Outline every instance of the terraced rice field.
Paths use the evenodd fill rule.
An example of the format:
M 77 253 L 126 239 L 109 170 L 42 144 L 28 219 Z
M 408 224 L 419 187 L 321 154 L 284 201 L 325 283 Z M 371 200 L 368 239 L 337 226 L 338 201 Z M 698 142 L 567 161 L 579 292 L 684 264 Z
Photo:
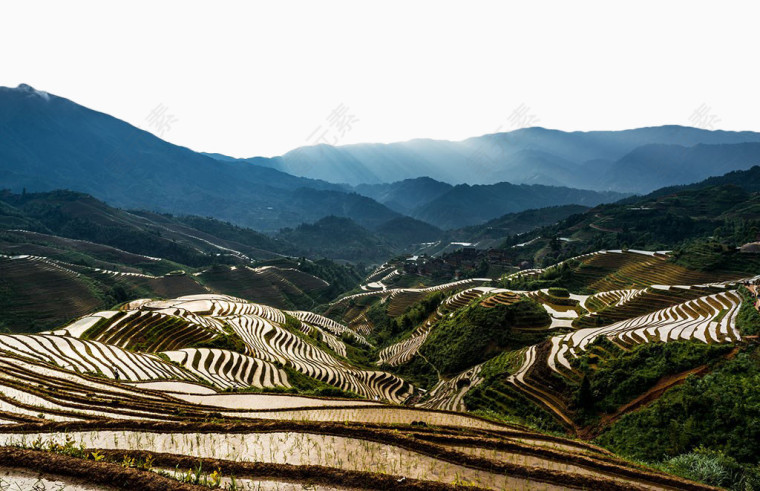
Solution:
M 21 424 L 0 428 L 0 444 L 14 450 L 17 460 L 30 461 L 35 451 L 23 449 L 40 445 L 79 448 L 121 461 L 127 456 L 150 456 L 155 469 L 181 467 L 197 464 L 245 479 L 302 480 L 321 474 L 336 483 L 362 488 L 414 486 L 418 489 L 457 489 L 449 483 L 487 489 L 633 489 L 696 489 L 708 489 L 696 484 L 626 463 L 596 447 L 555 437 L 548 437 L 519 428 L 503 426 L 496 430 L 465 430 L 454 427 L 431 428 L 418 425 L 392 428 L 380 425 L 354 425 L 345 423 L 283 422 L 247 422 L 206 424 L 200 429 L 192 423 L 178 423 L 111 420 L 102 422 L 52 423 L 41 425 Z
M 380 281 L 385 278 L 390 274 L 392 274 L 396 271 L 396 267 L 391 265 L 383 264 L 375 269 L 373 272 L 368 275 L 362 283 L 366 284 L 378 281 Z
M 261 388 L 290 387 L 286 374 L 272 363 L 261 359 L 226 350 L 202 348 L 188 348 L 175 351 L 166 351 L 162 354 L 167 356 L 169 360 L 183 367 L 200 378 L 209 382 L 215 386 L 223 389 L 252 387 Z
M 403 314 L 408 307 L 421 300 L 426 296 L 432 293 L 440 291 L 447 292 L 460 289 L 468 285 L 487 283 L 492 281 L 488 278 L 472 278 L 448 283 L 436 286 L 426 288 L 410 289 L 393 289 L 388 299 L 388 306 L 387 311 L 390 316 L 394 317 Z
M 242 298 L 250 299 L 271 306 L 281 308 L 296 305 L 300 307 L 308 307 L 314 305 L 314 298 L 319 296 L 330 285 L 324 280 L 292 268 L 285 268 L 273 266 L 265 266 L 253 268 L 248 266 L 223 266 L 219 265 L 202 272 L 197 276 L 203 283 L 214 290 L 230 293 Z
M 318 314 L 306 311 L 288 311 L 287 313 L 303 322 L 313 326 L 317 326 L 326 330 L 334 336 L 341 336 L 345 334 L 355 339 L 359 342 L 367 346 L 371 346 L 371 345 L 362 334 L 355 332 L 344 325 L 331 319 Z
M 501 288 L 487 287 L 472 287 L 448 296 L 434 314 L 414 330 L 410 336 L 381 350 L 378 354 L 378 365 L 398 366 L 408 362 L 417 354 L 431 332 L 434 328 L 437 321 L 448 315 L 453 315 L 455 311 L 465 307 L 477 299 L 482 299 L 480 304 L 488 309 L 500 304 L 507 305 L 518 301 L 525 292 L 517 292 Z M 554 323 L 550 327 L 569 325 L 565 320 L 554 319 Z M 560 312 L 553 311 L 549 305 L 543 305 L 551 315 L 556 314 L 560 316 L 566 315 Z M 458 402 L 452 402 L 453 407 L 462 407 Z
M 165 300 L 140 299 L 115 310 L 86 315 L 57 330 L 33 335 L 0 335 L 0 475 L 24 484 L 25 475 L 11 473 L 11 462 L 42 474 L 51 483 L 76 483 L 79 478 L 103 490 L 117 475 L 135 489 L 196 489 L 172 479 L 172 472 L 199 468 L 221 472 L 221 482 L 276 488 L 316 485 L 331 490 L 337 483 L 348 488 L 478 489 L 706 489 L 710 488 L 628 462 L 592 445 L 466 414 L 465 395 L 484 381 L 484 365 L 474 366 L 451 378 L 441 379 L 417 405 L 399 405 L 421 395 L 407 382 L 389 372 L 359 368 L 346 359 L 345 335 L 370 348 L 367 338 L 341 323 L 307 311 L 285 311 L 232 296 L 204 294 Z M 586 282 L 600 287 L 597 295 L 570 295 L 570 299 L 591 312 L 552 303 L 548 291 L 524 292 L 477 286 L 478 281 L 456 282 L 425 289 L 399 289 L 383 291 L 391 312 L 403 311 L 407 302 L 441 289 L 451 294 L 408 338 L 379 351 L 379 362 L 397 367 L 413 358 L 437 321 L 477 302 L 486 307 L 512 303 L 527 295 L 539 301 L 563 330 L 544 342 L 512 352 L 503 384 L 556 415 L 557 419 L 572 428 L 565 401 L 555 392 L 552 377 L 578 379 L 571 362 L 601 335 L 625 348 L 644 342 L 693 339 L 708 343 L 735 343 L 741 339 L 735 324 L 740 298 L 731 286 L 706 282 L 674 270 L 628 281 L 627 274 L 663 261 L 657 254 L 606 252 L 580 258 L 588 264 Z M 228 390 L 282 390 L 291 387 L 292 370 L 363 397 L 351 399 L 308 397 L 304 395 L 221 391 Z M 151 465 L 141 470 L 122 463 L 149 458 Z M 660 282 L 670 277 L 688 281 L 665 287 Z M 379 280 L 394 272 L 381 269 L 374 273 Z M 103 458 L 100 462 L 82 459 L 95 453 Z
M 109 378 L 117 378 L 130 381 L 139 381 L 165 379 L 198 380 L 195 376 L 169 363 L 154 355 L 133 352 L 95 341 L 85 341 L 67 336 L 41 335 L 0 335 L 0 350 L 13 354 L 71 369 L 83 373 L 94 373 Z
M 27 256 L 0 256 L 0 277 L 9 284 L 29 284 L 29 287 L 13 292 L 13 297 L 8 297 L 3 303 L 2 307 L 7 315 L 20 318 L 20 323 L 28 319 L 27 327 L 33 322 L 46 328 L 52 327 L 62 319 L 68 319 L 82 315 L 102 307 L 100 299 L 87 283 L 73 271 L 57 267 L 45 262 L 35 260 Z M 40 299 L 57 299 L 53 302 L 40 302 Z
M 590 315 L 581 318 L 574 322 L 574 327 L 578 328 L 589 327 L 596 327 L 618 321 L 640 316 L 703 296 L 707 296 L 727 291 L 725 287 L 720 286 L 672 286 L 657 285 L 648 288 L 632 290 L 622 290 L 597 294 L 589 298 L 585 305 L 592 311 Z M 603 298 L 609 299 L 610 303 L 605 305 L 601 300 Z M 605 293 L 610 293 L 610 297 L 604 297 Z M 631 292 L 624 295 L 620 292 Z M 619 299 L 616 295 L 622 295 Z
M 287 364 L 302 373 L 345 390 L 351 391 L 371 399 L 384 399 L 394 402 L 401 402 L 414 392 L 409 384 L 397 377 L 386 372 L 358 370 L 317 347 L 306 342 L 294 334 L 262 318 L 251 315 L 241 315 L 226 318 L 227 322 L 244 341 L 248 347 L 252 356 L 273 363 Z
M 584 303 L 584 307 L 591 311 L 597 311 L 610 306 L 619 307 L 629 302 L 645 292 L 647 289 L 623 289 L 621 290 L 613 290 L 601 292 L 593 295 Z
M 101 312 L 84 317 L 65 327 L 45 334 L 0 336 L 0 349 L 23 356 L 54 363 L 84 373 L 95 373 L 132 382 L 167 379 L 205 382 L 219 389 L 290 387 L 287 377 L 279 366 L 288 366 L 304 374 L 344 390 L 353 392 L 366 398 L 401 402 L 413 393 L 414 388 L 403 380 L 386 372 L 357 369 L 345 360 L 346 345 L 332 333 L 346 334 L 368 345 L 365 339 L 337 322 L 309 312 L 292 312 L 295 316 L 310 321 L 300 324 L 305 332 L 316 331 L 332 353 L 322 349 L 284 328 L 286 321 L 285 313 L 269 306 L 245 302 L 239 298 L 222 295 L 194 295 L 171 300 L 154 301 L 147 299 L 131 302 L 119 311 Z M 229 336 L 228 331 L 239 336 L 247 353 L 243 354 L 223 349 L 195 348 L 191 346 L 219 340 Z
M 263 304 L 251 303 L 232 296 L 203 294 L 182 297 L 172 300 L 151 301 L 143 304 L 140 308 L 146 310 L 159 310 L 177 308 L 202 316 L 220 318 L 238 315 L 254 315 L 278 323 L 285 323 L 286 319 L 281 310 Z
M 659 341 L 664 342 L 676 340 L 696 340 L 706 343 L 735 343 L 742 339 L 736 327 L 736 318 L 741 299 L 736 291 L 730 290 L 697 297 L 647 314 L 625 319 L 606 326 L 584 328 L 562 335 L 555 336 L 545 343 L 528 348 L 524 363 L 516 373 L 507 379 L 510 383 L 528 397 L 554 413 L 559 419 L 572 426 L 567 414 L 565 402 L 553 392 L 546 376 L 547 369 L 559 375 L 577 380 L 578 376 L 571 364 L 571 360 L 581 355 L 594 340 L 603 336 L 622 347 L 629 348 L 637 344 Z
M 664 341 L 682 339 L 696 339 L 706 343 L 728 343 L 740 341 L 740 336 L 734 322 L 742 299 L 734 290 L 696 298 L 649 314 L 618 322 L 605 327 L 580 329 L 570 334 L 553 338 L 553 349 L 550 358 L 550 366 L 555 368 L 557 363 L 569 369 L 568 356 L 575 356 L 591 342 L 599 336 L 604 336 L 622 345 L 631 345 L 653 341 Z M 722 311 L 726 311 L 719 321 L 714 321 Z
M 268 394 L 197 394 L 199 386 L 187 382 L 141 383 L 133 386 L 9 354 L 0 357 L 0 468 L 12 461 L 39 472 L 64 472 L 58 482 L 75 482 L 74 478 L 83 478 L 90 483 L 100 482 L 91 462 L 42 450 L 49 448 L 84 448 L 83 455 L 95 453 L 121 463 L 125 456 L 151 456 L 154 470 L 195 467 L 199 464 L 250 481 L 270 479 L 273 484 L 322 476 L 326 484 L 352 482 L 361 489 L 368 482 L 407 482 L 427 488 L 447 489 L 453 481 L 490 489 L 556 489 L 597 487 L 627 489 L 631 480 L 647 488 L 660 489 L 695 485 L 620 461 L 601 449 L 575 441 L 543 435 L 521 427 L 497 424 L 464 414 L 399 407 L 360 401 L 332 400 Z M 171 481 L 160 481 L 160 487 L 139 487 L 143 489 L 171 489 Z M 5 473 L 17 483 L 25 482 L 21 477 Z M 108 459 L 94 468 L 109 469 Z M 207 422 L 211 413 L 215 422 Z
M 221 323 L 208 321 L 194 314 L 178 309 L 166 309 L 162 311 L 140 311 L 120 312 L 106 321 L 98 322 L 78 336 L 82 339 L 95 340 L 124 348 L 128 347 L 147 352 L 156 352 L 175 349 L 205 341 L 209 341 L 221 333 Z
M 634 288 L 641 288 L 653 285 L 692 285 L 705 284 L 715 280 L 715 274 L 691 270 L 667 261 L 667 255 L 655 253 L 647 253 L 643 251 L 610 251 L 590 256 L 582 260 L 582 266 L 574 274 L 580 282 L 587 284 L 590 289 L 597 291 L 605 291 Z M 725 275 L 727 280 L 738 280 L 743 275 L 730 273 Z
M 521 366 L 506 379 L 507 383 L 528 399 L 555 414 L 558 420 L 573 428 L 573 423 L 568 416 L 567 403 L 555 388 L 557 381 L 550 375 L 580 380 L 570 361 L 583 353 L 588 345 L 602 335 L 627 350 L 637 344 L 656 341 L 697 340 L 706 343 L 735 343 L 741 341 L 735 323 L 741 299 L 733 289 L 737 280 L 733 274 L 710 276 L 664 262 L 664 254 L 641 251 L 602 251 L 576 258 L 584 264 L 580 269 L 586 284 L 607 289 L 593 295 L 570 294 L 568 302 L 578 306 L 557 305 L 547 290 L 524 292 L 484 287 L 469 288 L 456 293 L 444 300 L 434 319 L 449 315 L 479 298 L 481 305 L 489 306 L 501 301 L 509 303 L 523 295 L 540 302 L 553 319 L 550 329 L 560 328 L 562 332 L 545 342 L 523 350 Z M 478 367 L 473 367 L 451 378 L 439 382 L 419 406 L 443 409 L 466 410 L 463 400 L 464 395 L 479 384 Z M 381 362 L 391 365 L 403 364 L 413 358 L 431 330 L 428 324 L 419 327 L 410 338 L 385 348 L 379 355 Z M 665 280 L 678 280 L 687 284 L 665 285 L 659 283 Z M 634 279 L 626 278 L 627 274 L 637 275 Z
M 417 328 L 409 338 L 391 345 L 381 350 L 378 354 L 378 365 L 399 366 L 409 361 L 418 353 L 419 349 L 425 341 L 433 326 L 434 321 L 428 320 L 421 327 Z
M 431 390 L 430 397 L 418 406 L 421 407 L 451 411 L 467 411 L 463 401 L 464 395 L 471 389 L 477 386 L 483 380 L 480 374 L 482 363 L 467 370 L 448 380 L 442 380 Z

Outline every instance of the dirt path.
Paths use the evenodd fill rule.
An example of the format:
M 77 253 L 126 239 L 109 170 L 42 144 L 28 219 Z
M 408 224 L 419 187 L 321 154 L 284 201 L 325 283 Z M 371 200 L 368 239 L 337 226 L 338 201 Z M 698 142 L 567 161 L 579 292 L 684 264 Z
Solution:
M 689 375 L 704 375 L 708 370 L 707 365 L 703 365 L 677 374 L 667 376 L 662 378 L 651 388 L 630 402 L 618 408 L 615 413 L 604 415 L 601 420 L 600 426 L 605 427 L 611 424 L 617 420 L 623 415 L 636 410 L 652 402 L 661 396 L 667 390 L 683 382 Z
M 663 377 L 651 388 L 631 401 L 619 407 L 614 413 L 602 415 L 600 422 L 594 427 L 584 428 L 579 432 L 579 436 L 584 439 L 590 439 L 594 437 L 603 429 L 607 427 L 616 421 L 625 414 L 635 411 L 657 400 L 662 394 L 671 388 L 682 383 L 688 376 L 693 375 L 701 376 L 706 374 L 709 370 L 709 365 L 702 365 L 689 370 L 675 374 Z M 735 357 L 739 350 L 738 346 L 723 357 L 728 360 Z
M 616 233 L 622 231 L 618 229 L 611 229 L 603 227 L 600 226 L 592 223 L 593 224 L 589 224 L 589 227 L 593 229 L 605 232 Z

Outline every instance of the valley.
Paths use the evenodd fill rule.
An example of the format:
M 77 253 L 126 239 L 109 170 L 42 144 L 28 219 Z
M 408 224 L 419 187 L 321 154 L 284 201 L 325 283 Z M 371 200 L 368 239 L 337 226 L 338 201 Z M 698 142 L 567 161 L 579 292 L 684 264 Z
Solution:
M 333 283 L 296 268 L 220 265 L 194 273 L 138 273 L 139 265 L 164 261 L 99 245 L 56 238 L 67 249 L 51 249 L 111 261 L 112 270 L 30 255 L 5 255 L 2 260 L 27 275 L 33 270 L 70 291 L 70 284 L 115 278 L 133 293 L 150 292 L 150 297 L 127 299 L 110 309 L 97 311 L 97 304 L 82 304 L 79 317 L 69 305 L 60 306 L 76 319 L 35 334 L 1 334 L 0 463 L 21 462 L 50 481 L 68 485 L 79 480 L 106 485 L 112 477 L 149 489 L 239 486 L 265 488 L 283 485 L 329 485 L 337 480 L 363 488 L 402 487 L 414 489 L 504 488 L 712 489 L 705 485 L 671 474 L 672 464 L 645 464 L 619 457 L 608 450 L 640 411 L 648 411 L 695 377 L 708 377 L 740 359 L 757 356 L 758 319 L 745 321 L 747 294 L 742 285 L 760 279 L 752 273 L 755 263 L 706 272 L 679 265 L 669 253 L 608 249 L 570 258 L 547 268 L 518 271 L 495 278 L 471 278 L 423 286 L 407 286 L 412 274 L 386 264 L 367 275 L 352 292 L 310 308 L 289 309 L 280 302 L 253 301 L 274 287 L 254 282 L 255 275 L 270 272 L 275 283 L 286 282 L 313 294 Z M 653 363 L 634 383 L 612 384 L 603 377 L 621 377 L 609 367 L 630 365 L 633 359 Z M 512 288 L 530 281 L 553 285 L 529 290 Z M 244 291 L 243 298 L 211 291 Z M 30 233 L 12 232 L 27 239 L 41 239 Z M 208 282 L 211 270 L 221 279 Z

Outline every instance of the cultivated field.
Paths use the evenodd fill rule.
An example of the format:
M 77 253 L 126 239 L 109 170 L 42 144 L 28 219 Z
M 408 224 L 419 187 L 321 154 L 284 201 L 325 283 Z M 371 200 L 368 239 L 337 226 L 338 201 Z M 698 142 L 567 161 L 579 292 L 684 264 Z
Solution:
M 600 336 L 626 350 L 638 344 L 688 339 L 708 343 L 740 343 L 736 320 L 741 299 L 732 286 L 736 278 L 712 278 L 665 264 L 660 255 L 608 251 L 581 257 L 584 284 L 597 293 L 559 297 L 550 289 L 523 291 L 481 286 L 483 280 L 466 280 L 423 289 L 380 289 L 338 299 L 335 306 L 376 297 L 392 318 L 431 293 L 441 291 L 447 296 L 400 341 L 376 348 L 371 326 L 360 329 L 362 313 L 345 323 L 305 310 L 283 310 L 230 295 L 198 294 L 165 300 L 141 299 L 112 310 L 90 313 L 54 330 L 37 334 L 0 335 L 0 482 L 29 484 L 29 471 L 47 484 L 106 490 L 112 485 L 142 489 L 300 489 L 306 486 L 329 489 L 337 482 L 349 488 L 384 489 L 569 489 L 710 489 L 621 459 L 603 449 L 575 439 L 544 434 L 529 428 L 468 413 L 467 396 L 493 374 L 492 362 L 480 363 L 452 376 L 443 377 L 426 393 L 390 371 L 422 357 L 419 351 L 440 322 L 467 308 L 498 309 L 531 297 L 547 311 L 551 324 L 517 331 L 545 335 L 544 341 L 513 351 L 502 363 L 512 370 L 503 382 L 571 429 L 575 427 L 562 394 L 552 392 L 551 376 L 577 381 L 580 375 L 572 363 Z M 337 392 L 329 397 L 293 393 L 305 378 Z M 373 366 L 351 361 L 353 345 L 374 353 Z M 396 271 L 380 268 L 367 279 L 376 284 Z

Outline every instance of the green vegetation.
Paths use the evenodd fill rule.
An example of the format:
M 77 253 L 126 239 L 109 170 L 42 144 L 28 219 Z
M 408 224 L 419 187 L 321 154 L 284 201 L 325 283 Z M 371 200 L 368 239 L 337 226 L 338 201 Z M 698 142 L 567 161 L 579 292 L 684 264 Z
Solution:
M 527 398 L 510 384 L 499 380 L 494 380 L 489 383 L 482 383 L 471 390 L 465 395 L 464 401 L 469 411 L 481 416 L 503 422 L 522 424 L 547 432 L 566 434 L 566 429 L 558 422 L 556 418 Z
M 321 219 L 312 224 L 305 223 L 293 228 L 283 228 L 276 237 L 280 240 L 295 244 L 310 257 L 325 257 L 336 259 L 359 262 L 383 261 L 392 255 L 393 251 L 390 245 L 350 219 L 343 217 L 330 216 Z
M 395 374 L 419 388 L 430 390 L 438 383 L 439 379 L 438 374 L 433 366 L 423 358 L 419 356 L 414 356 L 406 363 L 396 367 L 391 367 L 384 364 L 380 369 Z
M 350 361 L 353 365 L 364 368 L 368 368 L 372 370 L 376 369 L 374 362 L 376 358 L 374 350 L 368 346 L 358 341 L 356 337 L 345 331 L 339 338 L 344 344 L 346 348 L 346 359 Z
M 674 457 L 695 451 L 701 447 L 711 452 L 720 452 L 731 457 L 744 466 L 743 474 L 757 469 L 760 452 L 760 350 L 755 346 L 724 362 L 711 373 L 701 378 L 694 376 L 688 377 L 683 384 L 670 389 L 660 399 L 639 411 L 625 415 L 597 438 L 598 443 L 618 453 L 637 459 L 651 462 L 668 461 Z M 670 462 L 674 465 L 690 467 L 694 462 L 704 458 L 682 457 L 683 462 Z
M 569 293 L 567 289 L 566 288 L 554 287 L 553 287 L 548 289 L 548 294 L 555 297 L 564 298 L 569 298 Z
M 585 291 L 585 285 L 578 285 L 575 277 L 573 274 L 574 270 L 580 266 L 580 262 L 571 260 L 565 262 L 558 266 L 549 268 L 537 276 L 517 276 L 507 279 L 500 280 L 500 287 L 517 290 L 535 290 L 547 288 L 554 290 L 566 290 L 571 287 L 576 293 Z
M 516 328 L 536 328 L 549 325 L 550 319 L 544 308 L 538 303 L 529 299 L 522 299 L 518 302 L 508 305 L 499 304 L 490 308 L 483 307 L 476 301 L 467 307 L 459 310 L 454 316 L 441 319 L 433 329 L 420 351 L 441 373 L 448 374 L 456 373 L 486 360 L 508 349 L 516 349 L 539 342 L 547 336 L 547 332 L 543 330 L 522 331 Z
M 340 337 L 346 346 L 346 357 L 342 356 L 334 351 L 327 343 L 322 340 L 318 331 L 314 329 L 308 334 L 301 330 L 302 326 L 301 321 L 283 311 L 286 321 L 283 327 L 307 343 L 321 350 L 331 354 L 336 358 L 347 362 L 359 368 L 374 370 L 376 368 L 372 363 L 371 354 L 367 347 L 359 343 L 349 334 Z
M 737 327 L 743 336 L 754 335 L 760 334 L 760 313 L 754 308 L 755 300 L 749 291 L 745 287 L 740 287 L 738 290 L 743 299 L 741 306 L 737 315 L 736 322 Z
M 672 262 L 690 269 L 701 271 L 713 271 L 732 272 L 752 274 L 760 269 L 760 255 L 754 254 L 744 254 L 737 252 L 734 246 L 710 240 L 694 240 L 686 242 L 672 252 Z
M 490 379 L 498 377 L 503 377 L 515 373 L 519 368 L 523 361 L 523 356 L 520 350 L 514 351 L 506 351 L 492 358 L 483 364 L 480 375 L 486 379 Z
M 692 241 L 720 244 L 735 253 L 735 247 L 757 239 L 760 228 L 760 197 L 754 184 L 745 187 L 740 181 L 745 174 L 752 182 L 756 182 L 757 168 L 744 172 L 739 172 L 727 180 L 716 179 L 692 186 L 660 190 L 642 198 L 638 196 L 610 204 L 600 205 L 586 213 L 573 215 L 552 225 L 541 227 L 525 234 L 509 236 L 500 247 L 514 253 L 515 265 L 524 260 L 536 266 L 547 266 L 568 258 L 603 249 L 640 249 L 651 250 L 678 249 Z M 760 260 L 745 258 L 739 261 L 736 253 L 717 258 L 697 255 L 690 259 L 683 254 L 678 264 L 700 268 L 727 268 L 731 270 L 756 271 L 758 264 L 745 264 Z M 570 241 L 557 241 L 557 237 L 569 237 Z M 574 290 L 573 286 L 556 283 Z
M 572 364 L 584 374 L 583 382 L 575 389 L 573 398 L 576 408 L 580 411 L 579 420 L 587 420 L 600 413 L 613 413 L 621 406 L 651 388 L 663 377 L 683 372 L 710 362 L 728 353 L 733 348 L 729 345 L 711 345 L 696 341 L 680 341 L 648 343 L 635 346 L 631 351 L 623 351 L 605 337 L 601 336 L 595 340 L 581 357 L 572 360 Z M 584 383 L 589 385 L 584 388 Z
M 446 237 L 450 241 L 463 241 L 474 242 L 485 239 L 498 239 L 509 236 L 529 232 L 537 227 L 550 225 L 575 214 L 581 214 L 590 208 L 579 205 L 562 205 L 535 209 L 531 209 L 515 213 L 509 213 L 479 225 L 471 226 L 456 230 L 448 231 Z
M 729 488 L 739 491 L 760 489 L 760 467 L 743 465 L 739 463 L 735 459 L 721 451 L 710 450 L 701 446 L 692 451 L 672 458 L 657 466 L 663 470 L 685 478 L 701 482 L 714 486 Z
M 414 330 L 418 326 L 434 312 L 446 296 L 441 292 L 434 292 L 407 308 L 403 314 L 395 318 L 390 317 L 387 313 L 387 304 L 376 301 L 371 306 L 366 313 L 367 318 L 373 323 L 374 327 L 370 340 L 379 347 L 383 347 L 398 341 L 411 334 Z
M 295 267 L 301 271 L 325 280 L 330 285 L 320 294 L 325 302 L 333 299 L 343 293 L 351 290 L 357 286 L 361 281 L 364 275 L 364 271 L 360 268 L 352 265 L 342 265 L 328 259 L 309 260 L 302 257 L 298 261 Z
M 208 341 L 200 342 L 194 344 L 188 347 L 195 348 L 212 348 L 228 350 L 242 354 L 247 354 L 246 346 L 242 339 L 226 324 L 222 325 L 226 334 L 220 334 Z

